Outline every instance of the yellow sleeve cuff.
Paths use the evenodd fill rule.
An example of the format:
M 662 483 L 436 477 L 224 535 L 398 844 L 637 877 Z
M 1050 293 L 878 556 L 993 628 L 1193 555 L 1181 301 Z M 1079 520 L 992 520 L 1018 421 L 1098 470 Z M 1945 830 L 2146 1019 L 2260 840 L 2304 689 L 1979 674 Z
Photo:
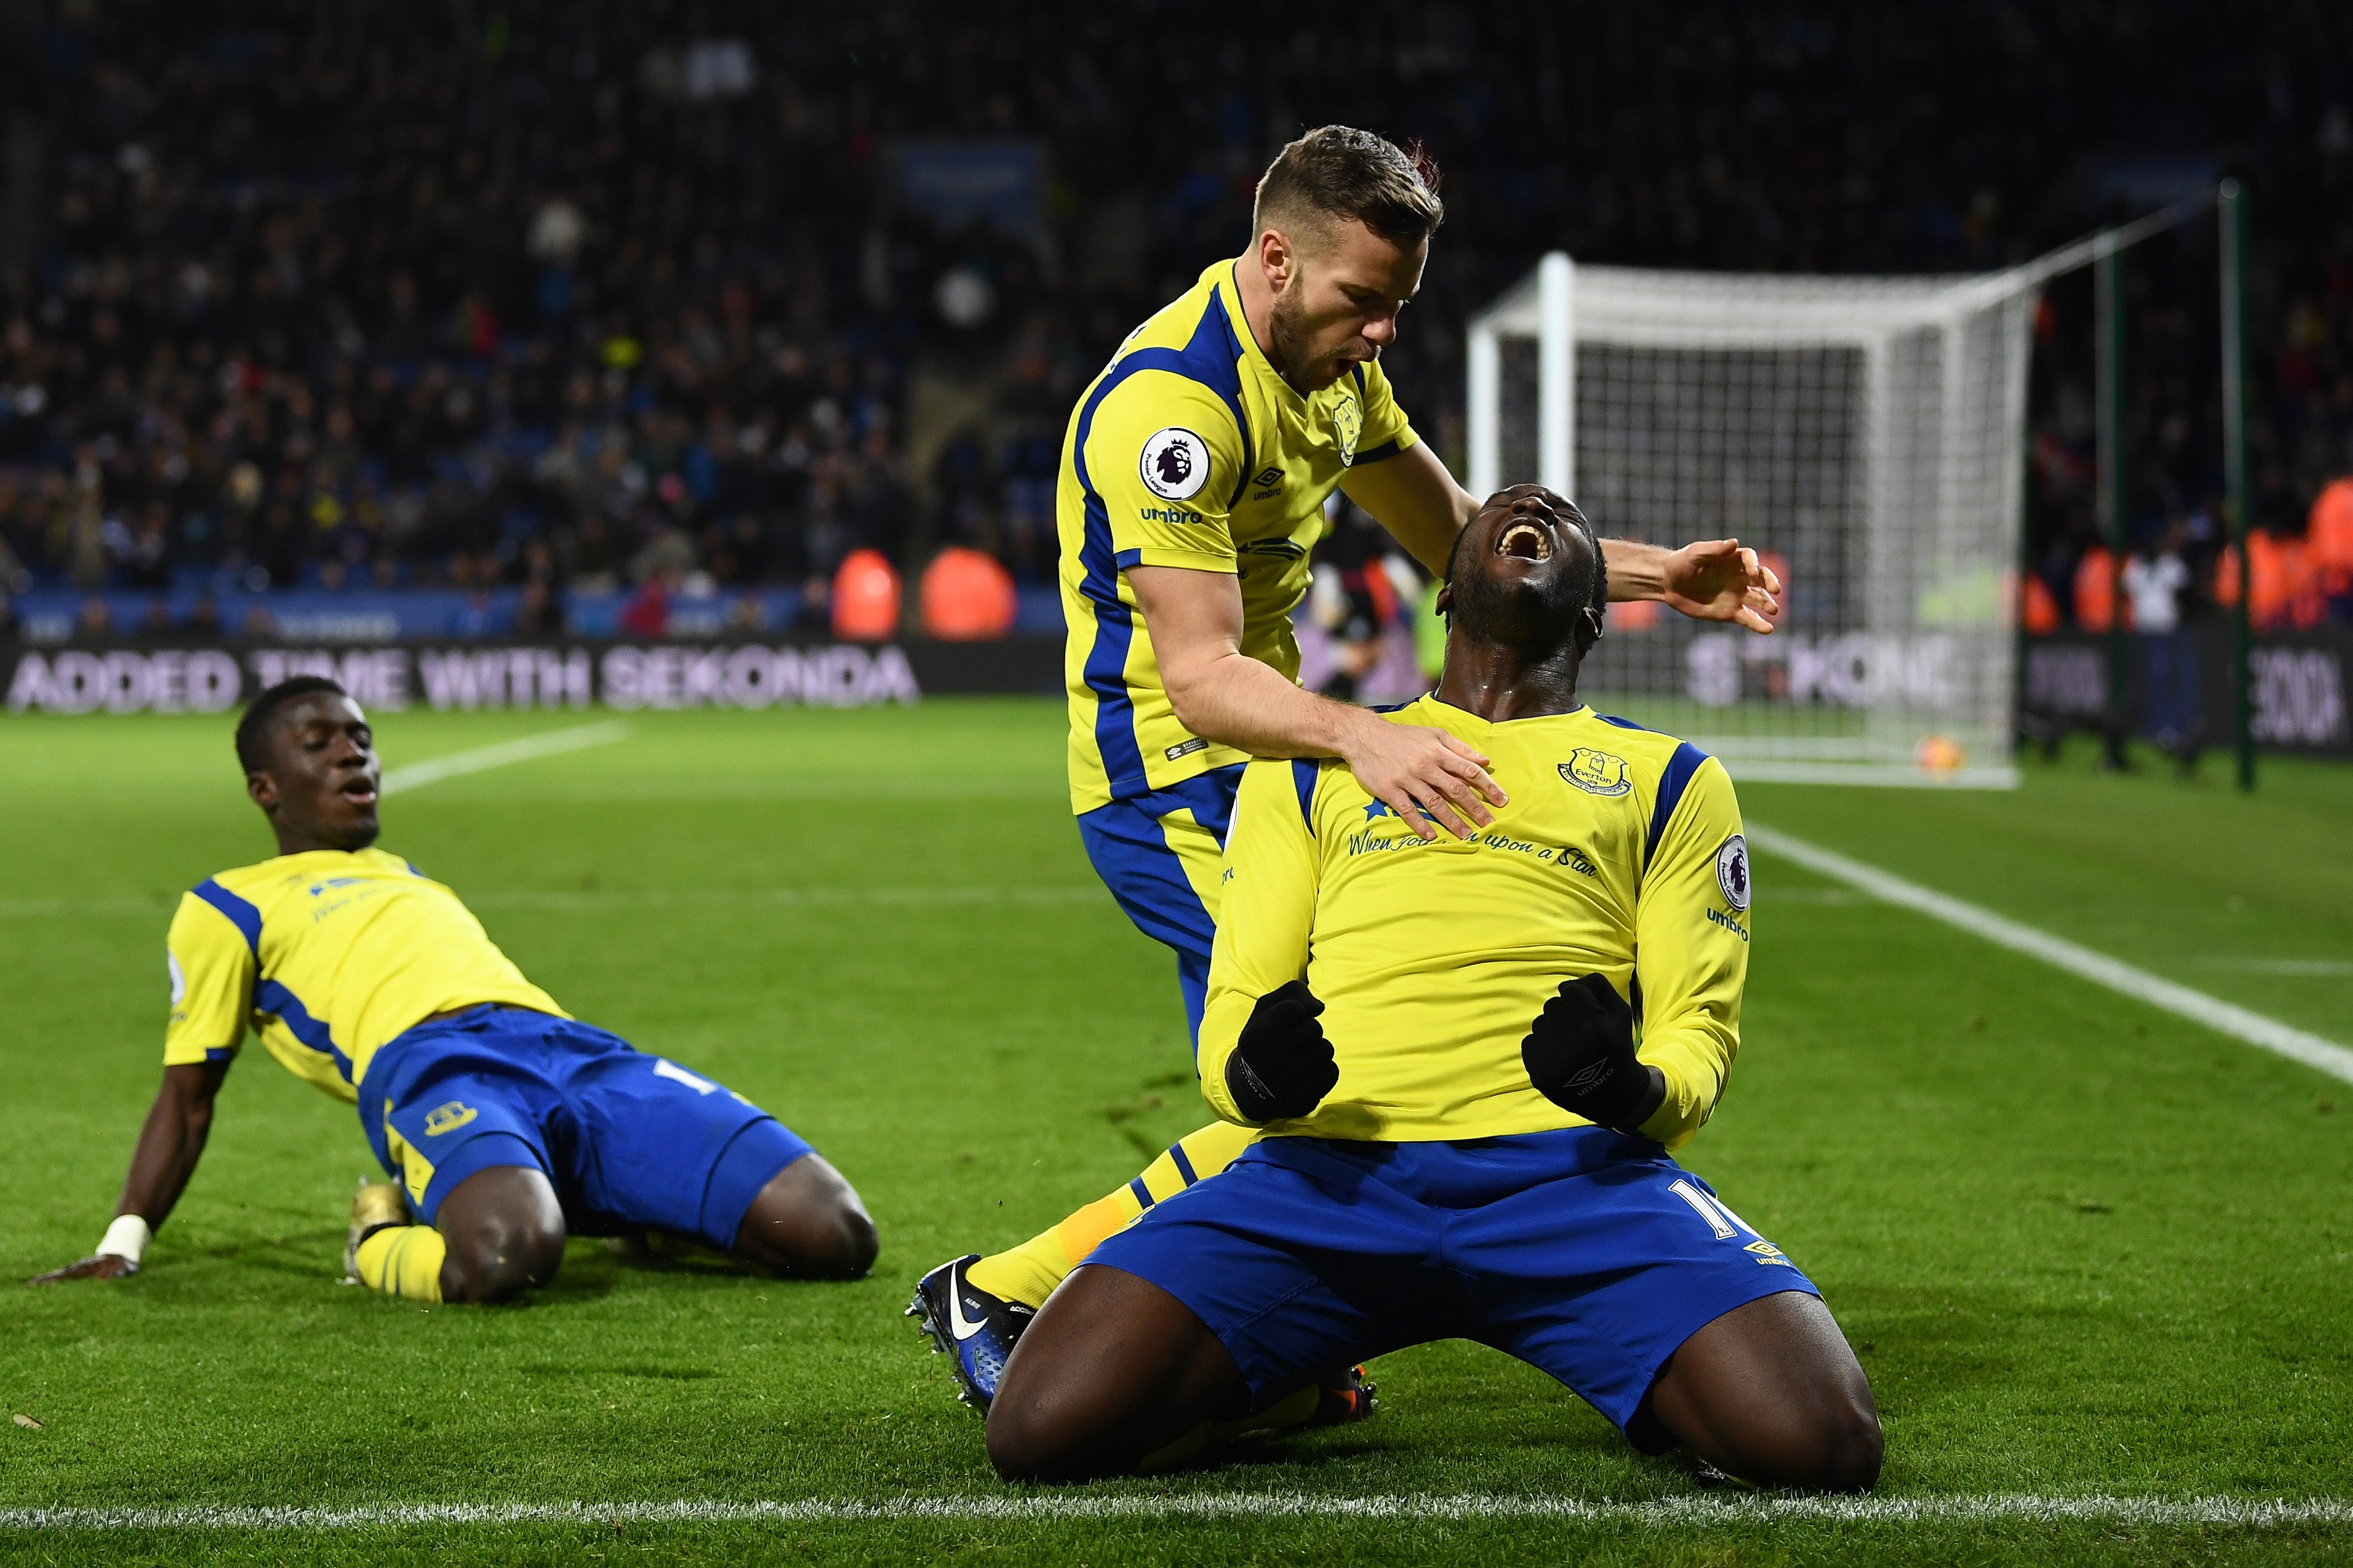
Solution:
M 241 1048 L 242 1040 L 228 1045 L 210 1047 L 177 1043 L 166 1043 L 163 1058 L 163 1066 L 199 1065 L 208 1061 L 227 1060 L 236 1056 Z
M 1224 1015 L 1230 1011 L 1227 997 L 1220 997 L 1210 1003 L 1205 1015 L 1197 1059 L 1202 1094 L 1210 1110 L 1220 1121 L 1241 1126 L 1260 1125 L 1245 1120 L 1233 1101 L 1226 1079 L 1227 1064 L 1239 1043 L 1239 1024 L 1228 1028 Z
M 1690 1142 L 1705 1120 L 1712 1107 L 1700 1102 L 1684 1078 L 1671 1063 L 1645 1060 L 1643 1065 L 1659 1068 L 1666 1089 L 1660 1108 L 1636 1131 L 1672 1150 Z

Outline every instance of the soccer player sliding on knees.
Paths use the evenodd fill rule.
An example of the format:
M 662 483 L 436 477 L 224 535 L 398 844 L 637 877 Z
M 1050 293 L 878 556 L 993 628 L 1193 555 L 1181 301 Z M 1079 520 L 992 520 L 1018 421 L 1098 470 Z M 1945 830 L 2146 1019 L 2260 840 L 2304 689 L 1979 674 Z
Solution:
M 1749 941 L 1747 861 L 1733 787 L 1721 764 L 1676 739 L 1597 716 L 1576 698 L 1579 661 L 1601 633 L 1602 551 L 1573 508 L 1533 486 L 1495 496 L 1460 538 L 1441 607 L 1451 618 L 1439 690 L 1380 721 L 1440 729 L 1481 753 L 1511 798 L 1475 837 L 1425 839 L 1344 764 L 1273 760 L 1249 764 L 1233 808 L 1199 1053 L 1204 1092 L 1224 1122 L 1262 1135 L 1219 1175 L 1166 1197 L 1091 1253 L 1019 1338 L 987 1416 L 988 1454 L 1008 1479 L 1074 1480 L 1165 1467 L 1366 1358 L 1436 1338 L 1471 1338 L 1528 1362 L 1585 1397 L 1645 1453 L 1683 1446 L 1733 1477 L 1757 1484 L 1861 1491 L 1877 1479 L 1883 1439 L 1867 1381 L 1813 1284 L 1671 1155 L 1715 1110 L 1735 1054 Z
M 1242 766 L 1250 757 L 1335 757 L 1418 837 L 1461 839 L 1487 826 L 1509 797 L 1479 746 L 1437 724 L 1398 724 L 1301 689 L 1290 616 L 1305 594 L 1326 500 L 1343 490 L 1435 574 L 1478 506 L 1415 434 L 1378 363 L 1414 294 L 1442 213 L 1432 170 L 1372 132 L 1328 125 L 1283 148 L 1259 184 L 1250 248 L 1205 269 L 1194 288 L 1139 326 L 1079 401 L 1068 428 L 1058 489 L 1060 588 L 1068 630 L 1069 764 L 1073 808 L 1091 862 L 1141 931 L 1174 949 L 1187 1022 L 1197 1032 L 1219 905 L 1219 859 Z M 963 1398 L 985 1408 L 1012 1346 L 1035 1310 L 1095 1245 L 1159 1200 L 1223 1169 L 1256 1133 L 1215 1123 L 1186 1137 L 1133 1180 L 1008 1252 L 945 1262 L 923 1278 L 911 1309 L 954 1366 Z M 1662 600 L 1687 615 L 1770 631 L 1778 583 L 1733 539 L 1678 548 L 1603 541 L 1613 598 Z M 1363 1390 L 1345 1387 L 1326 1409 L 1361 1414 Z
M 364 713 L 333 681 L 301 676 L 261 693 L 240 719 L 235 741 L 249 795 L 270 822 L 280 856 L 211 878 L 185 896 L 167 938 L 173 995 L 163 1082 L 140 1136 L 115 1218 L 94 1255 L 29 1283 L 130 1276 L 192 1177 L 208 1138 L 216 1099 L 249 1026 L 289 1070 L 357 1109 L 363 1131 L 392 1181 L 364 1184 L 353 1204 L 345 1272 L 387 1295 L 430 1302 L 501 1302 L 555 1277 L 568 1231 L 628 1237 L 664 1251 L 694 1243 L 782 1276 L 860 1278 L 875 1258 L 875 1231 L 855 1191 L 828 1163 L 774 1118 L 715 1083 L 570 1017 L 501 952 L 452 890 L 377 847 L 380 766 Z

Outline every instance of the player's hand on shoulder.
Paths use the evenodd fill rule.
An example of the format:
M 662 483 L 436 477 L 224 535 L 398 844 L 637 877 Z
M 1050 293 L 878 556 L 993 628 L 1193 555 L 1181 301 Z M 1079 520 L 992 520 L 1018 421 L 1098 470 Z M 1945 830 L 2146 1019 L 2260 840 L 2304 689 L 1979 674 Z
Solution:
M 1603 974 L 1592 973 L 1564 983 L 1533 1022 L 1523 1044 L 1523 1062 L 1533 1086 L 1555 1104 L 1598 1125 L 1628 1131 L 1649 1117 L 1664 1085 L 1637 1058 L 1630 1005 Z
M 1741 546 L 1736 539 L 1694 542 L 1671 552 L 1666 563 L 1663 600 L 1677 611 L 1694 618 L 1734 622 L 1759 634 L 1771 634 L 1780 609 L 1778 597 L 1782 586 L 1776 574 L 1759 561 L 1757 551 Z
M 1494 820 L 1488 805 L 1506 805 L 1509 797 L 1486 771 L 1491 760 L 1451 733 L 1432 726 L 1396 724 L 1366 713 L 1366 721 L 1342 753 L 1362 788 L 1387 805 L 1425 841 L 1434 839 L 1440 826 L 1458 839 L 1467 839 Z
M 1250 1122 L 1258 1124 L 1309 1115 L 1336 1084 L 1339 1077 L 1334 1049 L 1318 1020 L 1325 1006 L 1301 980 L 1293 980 L 1259 998 L 1225 1067 L 1226 1084 L 1238 1110 Z
M 29 1287 L 80 1279 L 113 1279 L 138 1273 L 139 1265 L 127 1258 L 110 1253 L 91 1255 L 69 1265 L 35 1277 L 25 1281 Z

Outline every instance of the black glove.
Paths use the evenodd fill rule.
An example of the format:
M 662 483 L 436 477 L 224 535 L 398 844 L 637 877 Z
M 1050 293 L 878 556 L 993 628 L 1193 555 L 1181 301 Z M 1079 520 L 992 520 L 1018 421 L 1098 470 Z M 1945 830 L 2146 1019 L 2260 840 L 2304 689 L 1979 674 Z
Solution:
M 1554 1103 L 1600 1126 L 1625 1131 L 1651 1090 L 1651 1072 L 1637 1059 L 1631 1008 L 1604 976 L 1595 973 L 1564 983 L 1534 1021 L 1521 1050 L 1530 1083 Z
M 1294 980 L 1259 998 L 1226 1065 L 1226 1083 L 1237 1108 L 1247 1121 L 1257 1124 L 1308 1115 L 1335 1085 L 1339 1076 L 1333 1047 L 1316 1020 L 1325 1005 L 1309 991 L 1303 981 Z

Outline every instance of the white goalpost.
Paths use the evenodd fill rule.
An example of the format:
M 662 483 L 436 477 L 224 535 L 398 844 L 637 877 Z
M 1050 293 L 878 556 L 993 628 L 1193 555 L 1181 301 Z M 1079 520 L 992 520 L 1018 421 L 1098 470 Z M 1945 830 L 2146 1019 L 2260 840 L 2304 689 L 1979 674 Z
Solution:
M 2041 282 L 2084 260 L 2071 251 L 2004 273 L 1924 279 L 1747 276 L 1580 266 L 1556 252 L 1472 321 L 1468 340 L 1469 482 L 1474 495 L 1531 478 L 1575 499 L 1600 534 L 1669 542 L 1729 534 L 1778 558 L 1788 583 L 1782 622 L 1772 637 L 1621 605 L 1587 666 L 1586 687 L 1597 707 L 1685 736 L 1724 759 L 1736 777 L 1753 780 L 2013 786 L 2014 578 L 2022 521 L 2029 331 Z

